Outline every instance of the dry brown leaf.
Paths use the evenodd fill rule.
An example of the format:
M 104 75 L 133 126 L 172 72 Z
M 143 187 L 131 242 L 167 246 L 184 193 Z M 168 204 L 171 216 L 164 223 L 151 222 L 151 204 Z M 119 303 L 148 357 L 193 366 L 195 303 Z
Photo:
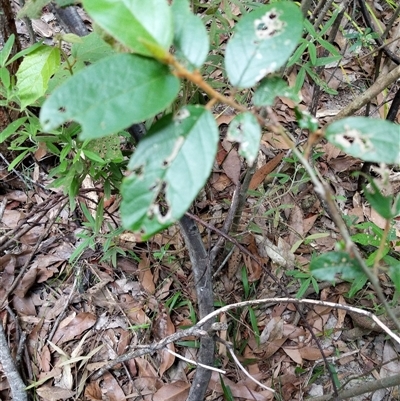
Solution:
M 174 282 L 172 278 L 165 278 L 162 283 L 162 285 L 157 291 L 155 296 L 158 301 L 160 301 L 170 296 L 170 288 L 173 283 Z
M 319 215 L 317 214 L 316 214 L 308 217 L 303 220 L 303 235 L 306 235 L 311 229 L 314 225 L 315 221 L 318 219 Z
M 270 342 L 275 340 L 279 340 L 283 338 L 283 330 L 284 322 L 281 317 L 274 317 L 270 319 L 262 332 L 260 336 L 260 343 L 263 344 L 267 342 L 268 341 Z
M 31 267 L 25 274 L 14 292 L 14 294 L 23 299 L 31 287 L 35 284 L 36 280 L 37 272 L 37 268 L 33 267 Z
M 322 358 L 321 352 L 320 352 L 319 348 L 309 347 L 303 347 L 298 349 L 299 352 L 302 358 L 306 360 L 314 361 L 318 360 Z M 331 355 L 333 351 L 329 350 L 324 350 L 324 355 L 327 357 Z
M 272 393 L 265 394 L 264 390 L 262 394 L 256 391 L 253 391 L 244 384 L 234 382 L 230 380 L 225 376 L 223 376 L 222 379 L 225 385 L 229 386 L 235 399 L 240 398 L 248 399 L 254 401 L 266 401 L 271 400 L 270 395 L 271 397 Z M 210 390 L 223 394 L 222 388 L 220 382 L 220 377 L 218 372 L 212 372 L 211 379 L 209 385 Z
M 282 346 L 285 343 L 286 339 L 284 336 L 283 338 L 274 340 L 274 341 L 269 342 L 269 341 L 264 344 L 261 345 L 255 349 L 254 348 L 254 352 L 261 355 L 263 359 L 267 359 L 269 358 L 277 352 Z
M 153 275 L 150 268 L 150 261 L 148 257 L 142 255 L 142 257 L 138 265 L 139 279 L 144 289 L 150 294 L 154 294 L 155 290 L 154 280 L 153 279 Z
M 223 139 L 222 144 L 223 148 L 228 152 L 222 164 L 222 167 L 226 175 L 230 178 L 232 182 L 236 185 L 238 184 L 240 175 L 241 167 L 241 162 L 237 150 L 233 144 L 229 140 Z
M 120 295 L 121 306 L 129 318 L 132 323 L 137 324 L 146 324 L 150 323 L 150 320 L 146 314 L 143 309 L 143 304 L 139 301 L 135 300 L 131 295 L 127 294 Z
M 250 190 L 255 190 L 265 179 L 268 174 L 269 174 L 278 166 L 282 159 L 284 155 L 283 151 L 282 153 L 280 153 L 271 160 L 269 161 L 259 169 L 255 172 L 250 182 L 249 187 Z
M 213 174 L 210 181 L 212 186 L 215 190 L 219 192 L 225 190 L 228 186 L 232 185 L 232 183 L 228 176 L 225 174 L 220 173 L 216 174 Z
M 326 160 L 329 161 L 332 159 L 336 159 L 339 155 L 341 152 L 341 150 L 332 144 L 328 142 L 328 143 L 322 145 L 323 151 L 324 151 Z
M 18 314 L 28 316 L 36 316 L 36 309 L 31 296 L 21 298 L 16 295 L 13 296 L 12 302 L 13 306 L 18 313 Z
M 221 166 L 225 159 L 228 153 L 223 147 L 221 143 L 219 141 L 218 146 L 218 148 L 216 157 L 216 161 L 219 167 L 220 166 Z
M 99 381 L 94 381 L 96 382 L 91 382 L 86 385 L 84 394 L 86 398 L 90 401 L 102 401 L 102 393 L 101 389 L 99 385 Z
M 40 397 L 47 401 L 52 401 L 65 400 L 75 396 L 75 392 L 61 387 L 53 386 L 48 386 L 44 385 L 36 389 L 36 390 Z
M 285 346 L 287 347 L 282 347 L 283 351 L 297 364 L 301 366 L 302 366 L 303 362 L 303 360 L 300 352 L 299 351 L 298 347 L 291 347 Z
M 1 220 L 2 225 L 6 226 L 8 228 L 12 229 L 16 228 L 20 220 L 24 218 L 25 217 L 22 212 L 16 210 L 12 210 L 6 209 Z
M 47 147 L 45 142 L 39 142 L 38 145 L 39 145 L 37 150 L 35 151 L 34 156 L 35 154 L 35 159 L 39 161 L 44 158 L 47 154 Z
M 56 344 L 60 345 L 77 337 L 90 328 L 95 324 L 97 319 L 95 315 L 86 312 L 79 313 L 71 319 L 71 316 L 61 322 L 59 327 L 55 333 L 52 341 Z M 65 322 L 68 321 L 68 324 L 64 325 L 63 322 Z
M 153 401 L 185 401 L 189 392 L 190 384 L 186 382 L 182 381 L 178 381 L 165 385 L 158 390 L 153 396 Z
M 166 337 L 175 333 L 175 327 L 172 322 L 170 318 L 169 314 L 164 311 L 159 313 L 153 324 L 153 331 L 155 339 L 158 341 Z M 173 354 L 169 353 L 167 349 L 163 349 L 159 352 L 161 363 L 160 361 L 159 374 L 161 378 L 165 371 L 169 369 L 175 361 L 175 357 Z M 175 351 L 173 343 L 166 345 L 171 351 Z
M 139 377 L 155 379 L 153 381 L 152 379 L 153 385 L 154 387 L 159 376 L 158 375 L 155 369 L 150 364 L 146 359 L 142 358 L 135 358 L 136 366 L 138 367 L 139 373 Z
M 119 385 L 117 380 L 109 373 L 105 373 L 102 378 L 102 393 L 106 396 L 109 401 L 119 401 L 124 400 L 126 399 L 125 395 L 123 391 Z
M 295 204 L 294 204 L 289 217 L 289 224 L 290 228 L 288 240 L 289 245 L 294 246 L 295 242 L 302 238 L 304 234 L 304 227 L 303 212 L 299 206 Z
M 41 370 L 41 371 L 45 372 L 49 372 L 51 369 L 51 355 L 49 347 L 46 345 L 44 345 L 39 354 L 40 355 L 39 362 Z

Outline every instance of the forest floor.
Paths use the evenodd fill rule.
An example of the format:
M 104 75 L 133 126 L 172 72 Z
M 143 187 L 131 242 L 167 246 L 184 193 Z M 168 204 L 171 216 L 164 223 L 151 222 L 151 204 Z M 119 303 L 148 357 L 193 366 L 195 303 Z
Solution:
M 5 305 L 0 314 L 12 355 L 16 358 L 23 378 L 29 385 L 33 400 L 63 400 L 185 400 L 196 366 L 178 358 L 172 351 L 191 360 L 196 361 L 196 338 L 187 338 L 159 352 L 134 358 L 115 366 L 96 380 L 91 376 L 104 364 L 136 347 L 148 345 L 195 323 L 197 302 L 189 256 L 178 226 L 173 226 L 146 242 L 140 242 L 136 236 L 120 229 L 119 196 L 115 195 L 105 201 L 103 221 L 97 235 L 91 231 L 102 189 L 92 182 L 81 192 L 76 210 L 71 212 L 68 199 L 60 190 L 48 189 L 51 182 L 42 166 L 50 167 L 54 161 L 40 148 L 34 158 L 10 172 L 4 160 L 0 161 L 0 305 Z M 400 372 L 400 346 L 366 322 L 355 318 L 345 311 L 325 306 L 302 306 L 302 320 L 293 304 L 271 300 L 263 306 L 238 308 L 220 315 L 219 321 L 229 323 L 229 329 L 218 334 L 232 344 L 236 354 L 253 378 L 276 390 L 277 395 L 260 387 L 241 372 L 223 344 L 217 346 L 215 366 L 228 372 L 223 376 L 213 371 L 207 400 L 223 400 L 224 387 L 228 385 L 235 399 L 264 401 L 275 400 L 298 400 L 332 394 L 333 389 L 320 349 L 330 363 L 337 386 L 359 387 Z M 373 289 L 367 283 L 356 294 L 351 294 L 353 283 L 339 281 L 335 284 L 315 282 L 307 268 L 313 256 L 333 250 L 340 239 L 337 229 L 322 205 L 301 165 L 292 157 L 289 147 L 266 131 L 263 135 L 257 166 L 235 238 L 262 264 L 257 264 L 237 249 L 226 246 L 214 268 L 215 307 L 248 300 L 287 297 L 282 288 L 270 277 L 275 277 L 294 299 L 298 296 L 365 308 L 379 315 L 382 311 Z M 315 167 L 331 184 L 341 211 L 348 221 L 352 235 L 379 234 L 386 223 L 365 201 L 357 186 L 357 179 L 352 173 L 361 169 L 362 162 L 323 142 L 316 149 Z M 216 108 L 215 115 L 222 134 L 215 167 L 205 188 L 195 201 L 192 212 L 210 226 L 221 228 L 227 215 L 236 185 L 246 169 L 236 147 L 224 139 L 225 129 L 234 115 L 229 109 L 221 113 Z M 372 55 L 360 62 L 358 54 L 347 53 L 341 70 L 325 69 L 325 77 L 335 73 L 328 85 L 339 92 L 337 96 L 322 94 L 316 115 L 324 125 L 346 104 L 367 87 L 373 68 Z M 297 126 L 292 101 L 278 97 L 274 108 L 277 118 L 302 143 L 307 137 Z M 350 398 L 357 401 L 400 399 L 399 386 Z M 379 279 L 387 299 L 396 304 L 395 289 L 385 273 L 380 273 Z M 198 224 L 207 249 L 219 239 L 219 233 Z M 301 92 L 304 109 L 312 103 L 314 83 L 306 80 Z M 384 118 L 387 95 L 382 94 L 371 114 Z M 7 377 L 0 375 L 0 400 L 10 401 Z M 47 12 L 41 22 L 48 21 L 49 42 L 55 34 L 56 23 Z M 396 221 L 394 243 L 400 241 L 400 221 Z M 398 193 L 400 187 L 397 172 L 390 176 Z M 377 248 L 365 246 L 363 252 L 366 259 Z M 293 83 L 297 74 L 294 69 L 287 79 Z M 346 39 L 339 36 L 336 41 L 340 48 Z M 213 79 L 223 79 L 217 71 Z M 79 254 L 82 244 L 90 244 Z M 3 151 L 5 160 L 11 155 Z M 229 253 L 228 263 L 222 262 Z

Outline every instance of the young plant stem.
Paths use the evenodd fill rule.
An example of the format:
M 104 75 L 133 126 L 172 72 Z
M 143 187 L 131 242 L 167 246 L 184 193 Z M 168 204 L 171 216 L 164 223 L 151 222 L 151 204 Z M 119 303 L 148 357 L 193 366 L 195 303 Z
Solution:
M 390 229 L 390 220 L 387 219 L 385 222 L 385 226 L 384 228 L 382 237 L 379 246 L 378 250 L 376 254 L 373 267 L 375 276 L 379 275 L 378 274 L 378 271 L 379 263 L 382 258 L 384 255 L 384 249 L 386 244 Z
M 173 55 L 168 54 L 163 61 L 170 65 L 174 68 L 174 73 L 177 77 L 186 79 L 190 81 L 196 85 L 204 91 L 210 98 L 227 105 L 231 107 L 240 112 L 246 112 L 249 110 L 244 106 L 243 106 L 238 103 L 233 99 L 225 96 L 220 93 L 210 86 L 203 78 L 199 71 L 197 70 L 193 72 L 188 71 L 184 66 L 179 63 Z

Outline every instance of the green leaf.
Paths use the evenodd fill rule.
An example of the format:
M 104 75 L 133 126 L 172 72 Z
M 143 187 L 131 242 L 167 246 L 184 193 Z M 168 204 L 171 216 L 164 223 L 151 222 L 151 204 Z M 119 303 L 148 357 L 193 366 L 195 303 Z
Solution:
M 257 157 L 261 138 L 261 129 L 255 116 L 249 112 L 245 112 L 236 116 L 231 122 L 228 128 L 227 135 L 227 140 L 238 142 L 240 145 L 239 150 L 239 154 L 245 158 L 250 166 L 251 166 Z
M 311 42 L 309 42 L 308 50 L 310 57 L 311 65 L 315 66 L 315 65 L 317 58 L 317 51 L 315 45 Z
M 257 89 L 252 100 L 254 105 L 259 107 L 264 106 L 273 106 L 276 96 L 282 96 L 290 99 L 299 104 L 300 100 L 298 94 L 294 92 L 293 88 L 290 88 L 287 84 L 282 78 L 276 76 L 264 78 Z
M 175 98 L 179 90 L 179 80 L 171 74 L 168 67 L 150 59 L 135 55 L 123 54 L 117 54 L 99 61 L 79 72 L 54 91 L 41 108 L 40 118 L 44 131 L 49 131 L 70 120 L 75 120 L 82 125 L 81 139 L 90 139 L 102 137 L 121 130 L 131 125 L 145 120 L 164 110 Z
M 339 56 L 331 56 L 329 57 L 325 57 L 317 58 L 314 64 L 314 66 L 324 66 L 338 61 L 343 57 Z
M 121 213 L 124 226 L 136 232 L 140 231 L 142 238 L 146 239 L 179 219 L 185 213 L 200 190 L 204 185 L 210 173 L 216 153 L 219 134 L 215 121 L 210 111 L 200 106 L 187 106 L 179 111 L 176 116 L 168 115 L 157 122 L 140 142 L 128 166 L 134 172 L 124 180 L 122 187 L 123 201 L 121 205 Z
M 29 17 L 27 18 L 33 19 L 38 18 L 42 12 L 43 7 L 45 7 L 49 2 L 50 4 L 51 0 L 29 0 L 31 1 L 26 1 L 22 9 L 18 12 L 17 16 L 18 18 Z
M 310 269 L 314 277 L 320 280 L 330 281 L 334 281 L 336 275 L 341 273 L 343 280 L 354 279 L 358 279 L 362 276 L 365 276 L 355 259 L 350 258 L 348 254 L 344 252 L 329 252 L 312 259 L 310 265 Z
M 230 81 L 233 85 L 242 88 L 249 88 L 268 74 L 276 71 L 285 64 L 291 54 L 295 49 L 301 37 L 303 17 L 299 9 L 294 3 L 284 1 L 264 6 L 241 18 L 235 28 L 235 33 L 228 43 L 226 51 L 225 64 L 227 74 Z
M 77 35 L 72 33 L 66 33 L 61 36 L 62 41 L 64 41 L 68 43 L 74 44 L 75 43 L 82 43 L 83 41 L 83 39 Z
M 43 45 L 25 57 L 18 69 L 17 74 L 17 81 L 18 95 L 21 102 L 21 108 L 23 109 L 27 106 L 33 104 L 38 99 L 45 94 L 50 78 L 59 67 L 60 63 L 60 52 L 58 48 L 46 46 Z
M 94 32 L 80 39 L 82 42 L 73 45 L 71 51 L 71 56 L 81 62 L 90 63 L 92 64 L 108 56 L 112 55 L 114 51 L 111 46 L 104 41 L 102 39 L 97 33 Z
M 400 290 L 400 261 L 388 255 L 384 256 L 384 260 L 389 266 L 389 275 L 395 286 L 397 291 L 399 292 Z
M 10 74 L 7 68 L 3 67 L 0 67 L 0 81 L 2 85 L 3 85 L 6 90 L 10 89 L 11 79 Z
M 187 61 L 197 68 L 201 67 L 207 57 L 209 49 L 209 40 L 206 29 L 201 19 L 190 11 L 188 0 L 174 0 L 172 7 L 174 26 L 174 45 L 178 52 L 178 57 L 181 52 Z
M 115 134 L 99 139 L 91 140 L 87 147 L 90 151 L 94 152 L 100 156 L 100 157 L 108 162 L 121 162 L 124 160 L 123 155 L 121 151 L 121 140 L 119 134 Z
M 371 206 L 379 215 L 388 220 L 393 218 L 397 216 L 396 210 L 392 210 L 392 206 L 394 203 L 394 196 L 392 195 L 385 196 L 372 178 L 367 177 L 369 181 L 370 185 L 368 188 L 364 187 L 364 194 Z
M 396 164 L 400 164 L 400 126 L 389 121 L 364 117 L 350 117 L 330 124 L 325 131 L 325 135 L 327 140 L 348 154 L 366 161 L 381 163 Z
M 163 48 L 167 53 L 172 42 L 173 36 L 172 15 L 171 10 L 166 0 L 122 0 L 118 1 L 112 0 L 84 0 L 83 3 L 86 10 L 91 17 L 106 31 L 116 39 L 136 53 L 147 56 L 153 56 L 146 45 L 144 45 L 144 41 Z
M 318 128 L 318 120 L 313 116 L 306 110 L 302 110 L 297 107 L 295 107 L 295 112 L 296 118 L 300 128 L 309 130 L 311 132 L 315 132 Z
M 13 45 L 15 40 L 15 38 L 14 34 L 12 34 L 4 45 L 0 52 L 0 67 L 5 67 L 6 65 L 7 60 L 9 57 L 12 50 Z
M 88 159 L 93 161 L 94 162 L 99 163 L 103 165 L 106 164 L 105 160 L 104 160 L 98 155 L 96 153 L 86 149 L 83 149 L 82 151 L 83 153 Z
M 0 143 L 2 143 L 9 137 L 15 133 L 16 133 L 19 128 L 24 124 L 27 119 L 27 117 L 22 117 L 18 119 L 9 124 L 0 134 Z
M 10 65 L 11 64 L 16 60 L 22 57 L 32 53 L 38 49 L 39 48 L 43 46 L 44 45 L 40 42 L 38 42 L 22 50 L 16 54 L 7 61 L 6 65 Z

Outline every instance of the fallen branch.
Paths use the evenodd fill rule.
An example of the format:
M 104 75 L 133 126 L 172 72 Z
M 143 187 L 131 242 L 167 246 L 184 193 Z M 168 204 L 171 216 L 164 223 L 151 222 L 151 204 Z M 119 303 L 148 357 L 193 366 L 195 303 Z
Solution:
M 10 352 L 7 341 L 4 331 L 3 327 L 0 323 L 0 362 L 2 366 L 5 375 L 8 381 L 10 388 L 13 401 L 27 401 L 27 394 L 25 390 L 25 385 L 15 365 Z
M 195 336 L 212 340 L 214 329 L 207 331 L 202 328 L 220 314 L 235 308 L 258 305 L 262 305 L 273 302 L 278 303 L 308 304 L 312 305 L 325 306 L 344 310 L 366 316 L 370 318 L 384 331 L 397 342 L 400 344 L 400 338 L 373 314 L 365 310 L 346 305 L 323 301 L 308 299 L 286 298 L 265 298 L 265 299 L 245 301 L 225 306 L 218 309 L 207 315 L 191 328 L 177 332 L 169 336 L 158 342 L 132 350 L 107 363 L 94 374 L 94 379 L 98 379 L 108 370 L 114 366 L 125 361 L 158 351 L 170 343 L 177 341 L 190 336 Z

